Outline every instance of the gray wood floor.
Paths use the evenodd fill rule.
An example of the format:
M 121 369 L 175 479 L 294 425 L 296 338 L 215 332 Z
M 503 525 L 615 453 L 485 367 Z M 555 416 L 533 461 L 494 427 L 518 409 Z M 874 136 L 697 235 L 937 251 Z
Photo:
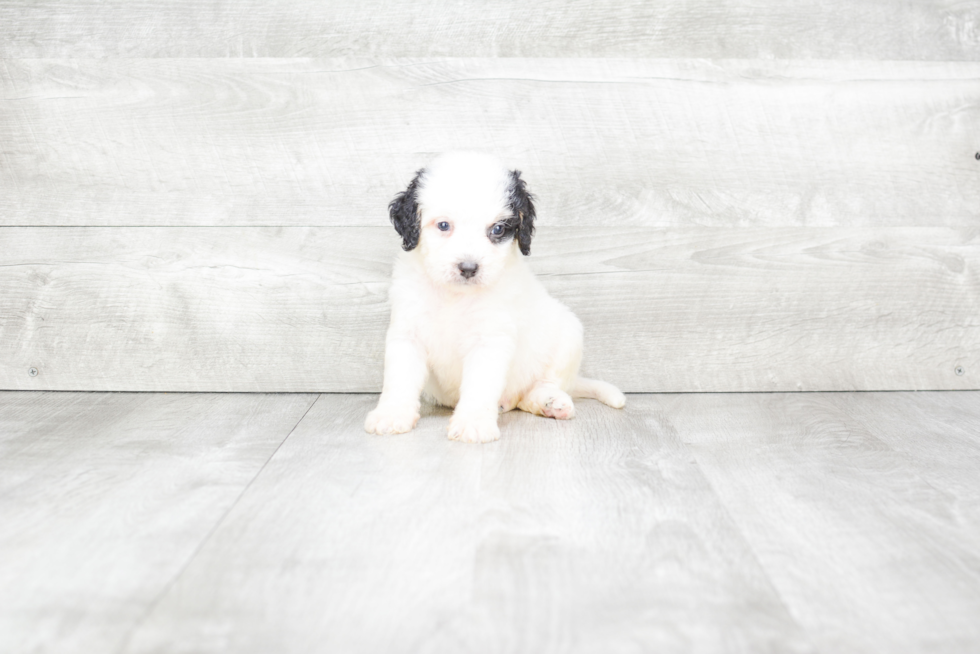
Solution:
M 501 442 L 472 447 L 445 440 L 447 411 L 430 408 L 413 434 L 390 438 L 368 437 L 359 426 L 377 396 L 3 392 L 0 402 L 0 652 L 976 652 L 980 648 L 980 394 L 975 392 L 633 395 L 623 412 L 582 401 L 576 421 L 560 423 L 515 412 L 503 416 Z

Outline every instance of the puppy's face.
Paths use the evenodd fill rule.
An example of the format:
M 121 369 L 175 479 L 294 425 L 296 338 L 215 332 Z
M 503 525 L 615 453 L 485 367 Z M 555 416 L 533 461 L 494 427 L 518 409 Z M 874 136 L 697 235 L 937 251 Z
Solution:
M 445 211 L 431 212 L 422 211 L 420 240 L 418 248 L 426 272 L 433 281 L 443 285 L 470 287 L 490 285 L 496 281 L 506 265 L 508 259 L 516 255 L 515 241 L 516 227 L 514 217 L 501 208 L 497 211 L 466 213 Z
M 472 153 L 451 153 L 438 158 L 427 168 L 419 171 L 405 192 L 399 194 L 390 205 L 391 219 L 403 240 L 403 249 L 417 251 L 427 275 L 435 284 L 461 289 L 475 289 L 495 284 L 510 258 L 529 253 L 535 215 L 532 199 L 517 171 L 508 171 L 493 157 Z

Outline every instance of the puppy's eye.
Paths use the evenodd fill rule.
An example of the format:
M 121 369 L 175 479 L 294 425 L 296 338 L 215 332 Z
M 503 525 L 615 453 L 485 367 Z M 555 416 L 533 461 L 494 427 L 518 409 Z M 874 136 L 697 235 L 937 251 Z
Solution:
M 450 228 L 449 222 L 443 221 L 438 223 L 437 224 L 437 228 L 441 231 L 448 231 Z
M 491 234 L 497 236 L 501 235 L 502 234 L 504 230 L 504 226 L 500 224 L 495 224 L 491 230 Z

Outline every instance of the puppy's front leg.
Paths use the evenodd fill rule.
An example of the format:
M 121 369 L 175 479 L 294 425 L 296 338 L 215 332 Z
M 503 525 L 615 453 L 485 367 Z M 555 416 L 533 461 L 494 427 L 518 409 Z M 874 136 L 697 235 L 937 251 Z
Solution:
M 408 338 L 387 338 L 386 344 L 383 388 L 377 407 L 367 415 L 364 427 L 367 432 L 381 435 L 405 433 L 413 429 L 419 418 L 420 396 L 428 372 L 425 353 L 419 344 Z
M 472 351 L 465 357 L 460 390 L 460 399 L 450 420 L 448 432 L 448 437 L 453 440 L 481 443 L 499 439 L 500 435 L 497 423 L 498 413 L 498 402 L 505 387 L 507 374 L 512 356 L 512 347 L 510 343 L 501 341 L 483 345 Z

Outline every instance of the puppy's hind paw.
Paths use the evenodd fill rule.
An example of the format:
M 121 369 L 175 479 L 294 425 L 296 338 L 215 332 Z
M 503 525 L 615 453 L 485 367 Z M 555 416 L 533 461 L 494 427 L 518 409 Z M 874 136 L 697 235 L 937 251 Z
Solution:
M 365 432 L 380 435 L 389 435 L 405 433 L 412 430 L 415 426 L 420 416 L 417 407 L 385 407 L 379 406 L 368 414 L 364 424 Z
M 486 443 L 500 439 L 500 431 L 495 420 L 476 420 L 463 417 L 458 417 L 454 414 L 450 420 L 448 431 L 448 439 L 471 443 Z
M 574 405 L 570 397 L 563 393 L 553 398 L 544 405 L 542 412 L 543 416 L 561 420 L 566 420 L 574 418 L 575 414 L 575 410 Z

